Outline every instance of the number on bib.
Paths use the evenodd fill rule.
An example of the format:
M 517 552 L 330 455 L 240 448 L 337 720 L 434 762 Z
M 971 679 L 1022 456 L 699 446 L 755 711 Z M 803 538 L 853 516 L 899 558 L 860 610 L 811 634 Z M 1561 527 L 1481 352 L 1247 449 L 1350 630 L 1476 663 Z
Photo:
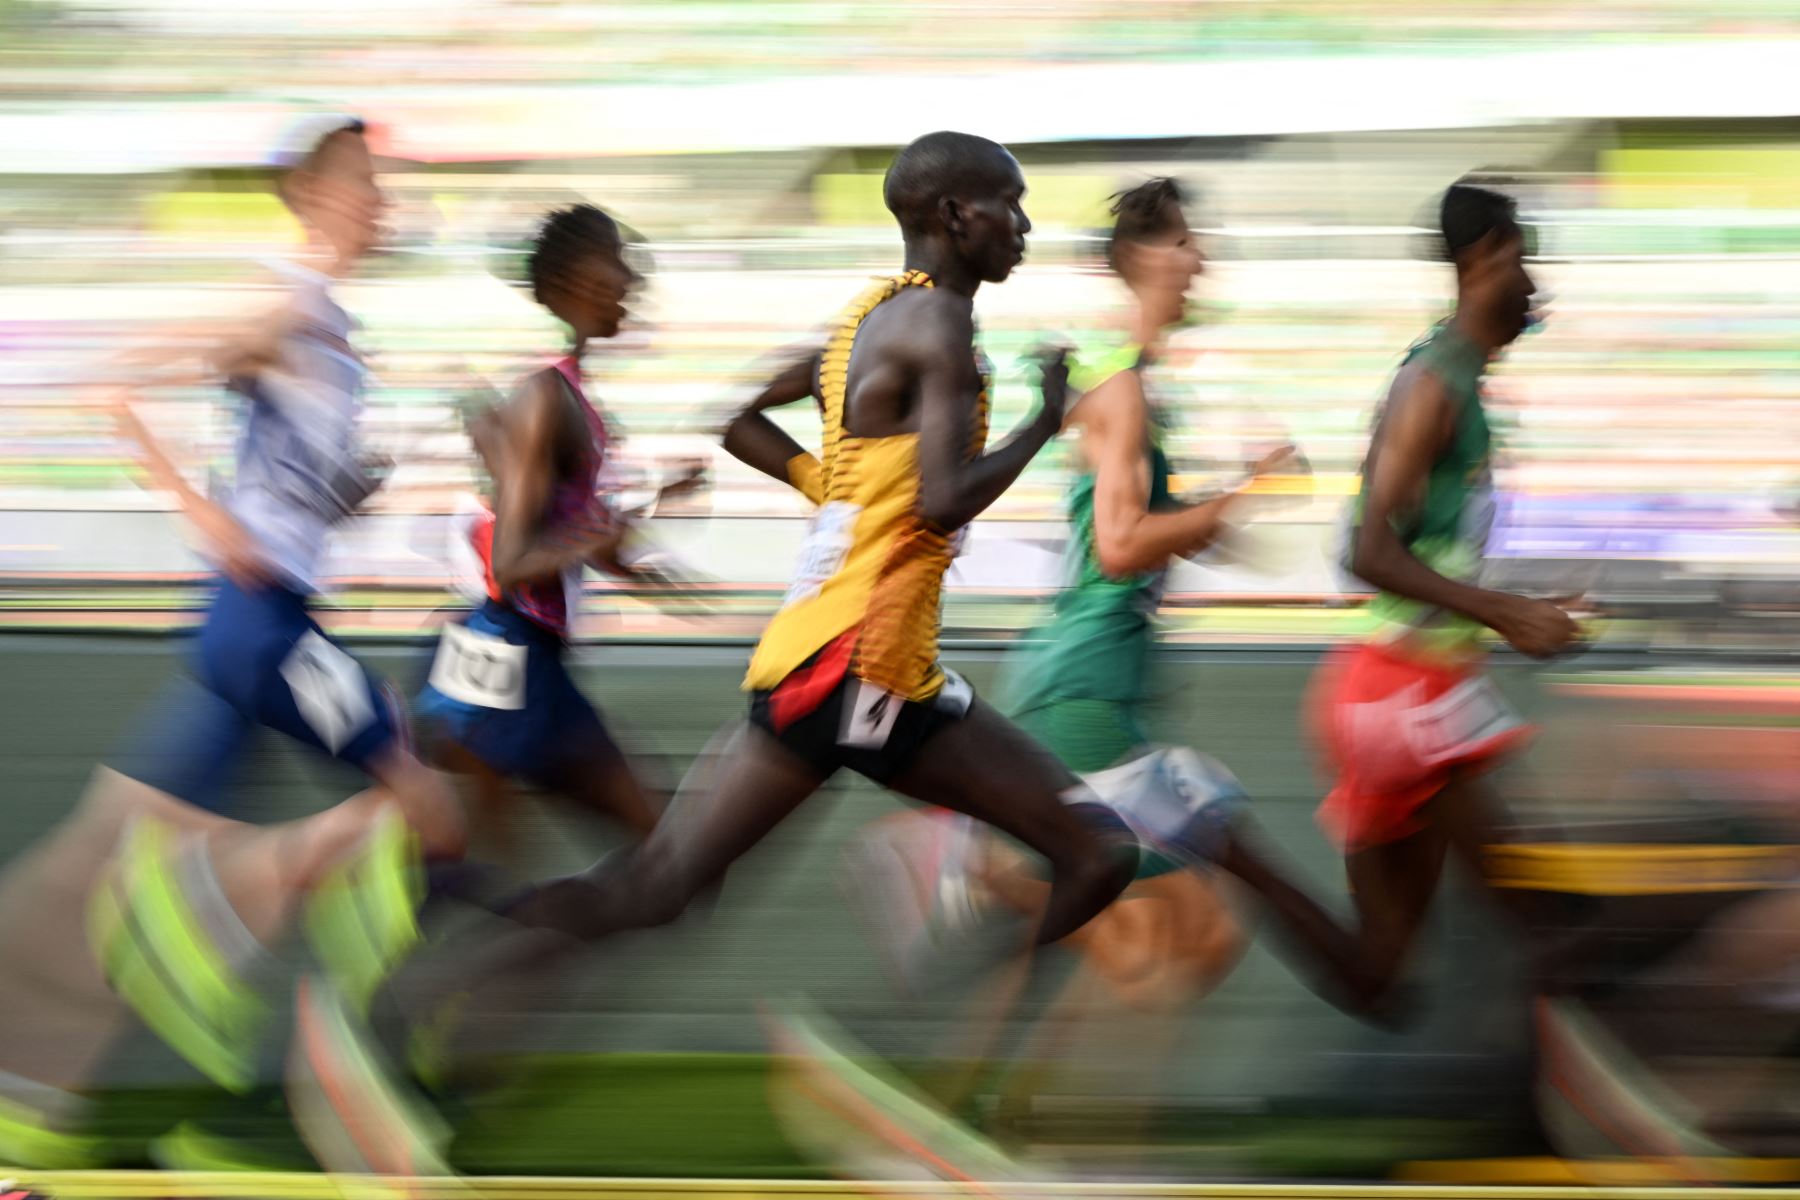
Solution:
M 938 709 L 958 717 L 966 715 L 973 702 L 974 694 L 972 685 L 958 673 L 944 668 L 945 681 L 932 703 Z
M 842 718 L 839 744 L 851 748 L 878 750 L 885 745 L 905 701 L 874 684 L 859 680 L 855 689 L 847 696 Z
M 815 597 L 825 582 L 840 570 L 852 545 L 854 526 L 862 510 L 860 506 L 834 501 L 819 508 L 810 521 L 793 581 L 784 600 L 784 607 Z
M 1522 723 L 1487 677 L 1476 677 L 1463 682 L 1419 709 L 1413 720 L 1413 729 L 1420 755 L 1426 763 L 1434 765 L 1451 760 L 1461 753 L 1517 727 Z
M 500 638 L 453 624 L 444 627 L 429 680 L 431 686 L 449 699 L 479 707 L 513 711 L 525 707 L 528 647 L 509 643 Z
M 344 651 L 316 631 L 309 631 L 298 640 L 280 667 L 280 674 L 289 687 L 301 716 L 331 754 L 336 754 L 373 721 L 376 715 L 362 667 Z

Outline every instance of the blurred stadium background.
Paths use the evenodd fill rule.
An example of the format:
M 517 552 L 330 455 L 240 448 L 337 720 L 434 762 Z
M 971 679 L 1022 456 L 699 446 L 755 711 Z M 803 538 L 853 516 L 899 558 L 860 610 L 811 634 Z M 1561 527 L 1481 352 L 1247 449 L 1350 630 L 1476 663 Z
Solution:
M 1182 568 L 1170 593 L 1163 736 L 1223 752 L 1323 886 L 1337 887 L 1331 855 L 1309 820 L 1318 787 L 1297 727 L 1301 688 L 1318 649 L 1357 628 L 1356 588 L 1331 565 L 1332 527 L 1355 482 L 1371 411 L 1401 350 L 1445 308 L 1448 272 L 1419 253 L 1432 195 L 1467 169 L 1501 167 L 1523 180 L 1540 239 L 1549 323 L 1517 346 L 1491 388 L 1505 439 L 1503 567 L 1524 588 L 1585 588 L 1609 610 L 1598 654 L 1564 667 L 1566 692 L 1520 668 L 1504 672 L 1508 690 L 1552 729 L 1517 790 L 1547 812 L 1604 820 L 1609 797 L 1631 796 L 1635 819 L 1714 822 L 1713 841 L 1777 839 L 1800 768 L 1793 655 L 1800 626 L 1800 40 L 1791 0 L 1389 3 L 1138 0 L 886 4 L 421 0 L 0 0 L 0 737 L 7 839 L 19 847 L 57 820 L 96 758 L 177 661 L 169 631 L 193 618 L 204 578 L 163 498 L 140 489 L 93 391 L 122 347 L 243 304 L 257 257 L 293 235 L 265 182 L 270 153 L 296 118 L 327 108 L 378 122 L 396 204 L 392 252 L 346 293 L 381 377 L 371 401 L 372 440 L 399 462 L 394 484 L 336 549 L 332 619 L 397 676 L 412 679 L 446 589 L 443 526 L 472 475 L 455 399 L 477 379 L 498 387 L 557 335 L 495 272 L 538 208 L 579 194 L 640 231 L 654 271 L 636 329 L 593 359 L 594 390 L 623 425 L 641 487 L 683 458 L 710 462 L 713 488 L 656 515 L 653 535 L 709 581 L 677 597 L 590 580 L 585 678 L 605 707 L 678 769 L 736 707 L 735 670 L 784 582 L 803 516 L 798 500 L 715 452 L 713 422 L 767 352 L 806 337 L 899 248 L 878 187 L 891 148 L 933 127 L 963 127 L 1008 142 L 1026 166 L 1035 231 L 1027 267 L 978 303 L 1004 428 L 1030 403 L 1019 355 L 1046 335 L 1093 342 L 1118 301 L 1090 254 L 1108 193 L 1153 172 L 1196 183 L 1211 265 L 1198 318 L 1169 364 L 1178 468 L 1194 488 L 1230 477 L 1253 449 L 1291 438 L 1311 460 L 1317 489 L 1281 512 L 1257 555 Z M 804 1170 L 762 1111 L 750 1003 L 797 975 L 885 1054 L 920 1053 L 943 1014 L 896 1012 L 831 890 L 836 848 L 883 802 L 858 783 L 855 804 L 819 803 L 740 873 L 712 922 L 626 948 L 580 990 L 542 1000 L 569 1017 L 566 1048 L 531 1102 L 490 1114 L 459 1150 L 470 1170 L 788 1176 Z M 1327 1010 L 1262 949 L 1195 1018 L 1159 1117 L 1161 1167 L 1199 1175 L 1387 1175 L 1407 1161 L 1535 1154 L 1523 1003 L 1484 912 L 1460 903 L 1440 919 L 1432 962 L 1436 1017 L 1410 1038 L 1373 1033 Z M 981 523 L 954 575 L 946 622 L 978 685 L 1055 586 L 1064 463 L 1052 452 Z M 1108 1098 L 1132 1084 L 1099 1070 L 1038 1114 L 1039 1132 L 1106 1169 Z M 247 777 L 263 816 L 315 807 L 344 781 L 272 747 Z M 201 472 L 224 456 L 231 416 L 213 394 L 166 395 L 154 416 Z M 1648 730 L 1713 724 L 1768 731 L 1727 767 L 1647 758 Z M 142 1100 L 181 1076 L 146 1046 L 117 1067 L 122 1137 L 147 1126 Z M 573 865 L 587 847 L 542 824 L 518 854 L 535 865 Z M 234 1133 L 281 1140 L 271 1109 L 218 1101 L 211 1111 Z M 1705 708 L 1708 687 L 1778 696 L 1746 719 Z
M 1342 498 L 1353 486 L 1371 409 L 1400 350 L 1443 308 L 1448 273 L 1419 257 L 1419 225 L 1434 191 L 1468 168 L 1505 167 L 1523 177 L 1541 235 L 1550 322 L 1505 364 L 1493 388 L 1507 429 L 1511 522 L 1499 552 L 1533 574 L 1570 575 L 1664 616 L 1711 607 L 1791 608 L 1799 504 L 1800 163 L 1791 7 L 1783 3 L 1655 4 L 1004 3 L 945 5 L 440 3 L 354 4 L 74 3 L 9 0 L 0 55 L 0 555 L 10 622 L 108 606 L 84 592 L 17 590 L 27 584 L 141 581 L 195 570 L 158 498 L 139 490 L 87 392 L 112 353 L 172 318 L 200 318 L 241 304 L 255 257 L 293 232 L 259 171 L 296 117 L 321 109 L 358 111 L 381 124 L 394 169 L 394 253 L 351 294 L 382 376 L 371 414 L 378 443 L 402 464 L 396 486 L 342 548 L 339 574 L 380 590 L 441 580 L 441 538 L 424 518 L 449 511 L 471 463 L 450 401 L 471 374 L 505 387 L 521 356 L 553 343 L 541 315 L 493 274 L 537 208 L 579 193 L 641 230 L 656 270 L 637 331 L 596 363 L 597 390 L 625 426 L 640 465 L 695 454 L 715 463 L 716 488 L 658 531 L 717 581 L 767 592 L 785 574 L 799 503 L 715 453 L 709 428 L 757 358 L 809 334 L 898 247 L 878 186 L 890 149 L 926 128 L 966 125 L 1008 142 L 1027 166 L 1036 231 L 1027 269 L 980 304 L 1004 422 L 1028 403 L 1018 355 L 1045 334 L 1090 341 L 1117 303 L 1088 250 L 1109 192 L 1151 172 L 1175 172 L 1199 185 L 1213 268 L 1197 325 L 1177 346 L 1178 461 L 1197 487 L 1237 468 L 1246 449 L 1291 436 L 1314 463 L 1319 494 L 1287 512 L 1260 562 L 1184 572 L 1174 591 L 1322 600 L 1342 585 L 1324 553 Z M 1026 594 L 1051 581 L 1061 462 L 1048 454 L 983 526 L 957 580 L 968 589 Z M 170 398 L 162 424 L 202 465 L 224 448 L 230 413 L 197 395 Z M 357 598 L 357 608 L 419 608 L 412 594 Z M 725 628 L 641 618 L 660 637 Z M 1016 628 L 1024 614 L 967 618 Z

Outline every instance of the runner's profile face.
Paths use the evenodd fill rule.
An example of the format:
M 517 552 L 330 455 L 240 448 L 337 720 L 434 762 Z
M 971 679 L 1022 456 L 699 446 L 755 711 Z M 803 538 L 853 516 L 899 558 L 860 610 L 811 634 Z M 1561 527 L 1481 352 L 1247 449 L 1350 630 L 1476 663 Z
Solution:
M 1184 318 L 1194 283 L 1204 269 L 1204 259 L 1197 233 L 1188 227 L 1186 215 L 1178 205 L 1170 203 L 1162 214 L 1158 231 L 1145 237 L 1121 242 L 1116 253 L 1117 272 L 1160 326 L 1172 324 Z
M 627 299 L 641 279 L 625 261 L 623 243 L 615 240 L 611 247 L 584 255 L 569 272 L 567 287 L 561 288 L 550 307 L 584 339 L 608 339 L 616 336 L 628 314 Z
M 981 280 L 990 283 L 1003 282 L 1024 259 L 1027 235 L 1033 227 L 1022 206 L 1027 187 L 1018 162 L 1005 151 L 997 151 L 996 161 L 984 179 L 958 200 L 963 220 L 958 237 L 959 247 Z
M 367 141 L 362 134 L 346 131 L 333 135 L 320 150 L 312 167 L 298 173 L 292 185 L 292 200 L 295 213 L 332 247 L 346 265 L 365 257 L 380 244 L 383 234 L 382 221 L 389 203 L 379 184 Z
M 1536 293 L 1535 284 L 1526 267 L 1527 240 L 1523 231 L 1515 227 L 1509 230 L 1491 235 L 1492 243 L 1483 249 L 1482 260 L 1485 298 L 1499 328 L 1509 342 L 1517 338 L 1529 325 Z

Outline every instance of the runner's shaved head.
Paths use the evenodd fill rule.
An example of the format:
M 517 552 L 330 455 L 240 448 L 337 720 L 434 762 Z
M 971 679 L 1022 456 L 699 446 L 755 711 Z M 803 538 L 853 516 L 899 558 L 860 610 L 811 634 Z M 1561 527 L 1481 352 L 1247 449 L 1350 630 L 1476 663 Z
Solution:
M 1439 218 L 1445 256 L 1452 261 L 1491 234 L 1498 232 L 1504 237 L 1520 232 L 1517 201 L 1505 193 L 1464 180 L 1449 187 L 1441 198 Z
M 884 178 L 884 201 L 905 232 L 920 232 L 930 227 L 940 200 L 948 196 L 966 195 L 1004 188 L 1013 182 L 1016 162 L 1006 148 L 989 139 L 957 132 L 941 131 L 922 136 L 899 151 Z

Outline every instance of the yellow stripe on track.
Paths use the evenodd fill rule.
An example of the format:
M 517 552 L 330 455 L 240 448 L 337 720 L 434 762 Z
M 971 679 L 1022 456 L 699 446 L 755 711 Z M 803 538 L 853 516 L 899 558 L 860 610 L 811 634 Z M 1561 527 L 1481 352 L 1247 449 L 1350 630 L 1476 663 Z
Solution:
M 969 1189 L 953 1184 L 911 1183 L 842 1183 L 822 1181 L 760 1181 L 519 1177 L 398 1180 L 291 1173 L 229 1173 L 122 1171 L 0 1173 L 0 1179 L 40 1190 L 55 1200 L 332 1200 L 381 1195 L 420 1200 L 647 1200 L 652 1197 L 690 1197 L 696 1200 L 866 1200 L 870 1196 L 933 1198 L 970 1195 Z M 1586 1186 L 1563 1184 L 1540 1186 L 1471 1186 L 1436 1182 L 1426 1169 L 1474 1169 L 1475 1163 L 1414 1164 L 1416 1183 L 1359 1185 L 1299 1184 L 1171 1184 L 1041 1183 L 1004 1185 L 1006 1193 L 1034 1199 L 1090 1197 L 1100 1200 L 1308 1200 L 1500 1200 L 1742 1200 L 1742 1191 L 1727 1187 Z M 1756 1196 L 1800 1199 L 1800 1189 L 1759 1189 Z M 1495 1164 L 1560 1163 L 1555 1159 L 1485 1160 Z
M 1503 888 L 1602 896 L 1662 895 L 1757 890 L 1800 885 L 1800 846 L 1776 845 L 1520 843 L 1490 846 L 1484 853 L 1484 867 L 1490 885 Z
M 1670 1168 L 1654 1161 L 1625 1159 L 1594 1161 L 1579 1161 L 1550 1157 L 1505 1157 L 1467 1160 L 1428 1160 L 1401 1164 L 1394 1172 L 1394 1178 L 1410 1184 L 1436 1183 L 1462 1185 L 1465 1191 L 1470 1185 L 1507 1186 L 1534 1196 L 1547 1195 L 1549 1186 L 1559 1190 L 1596 1184 L 1613 1188 L 1652 1185 L 1675 1177 Z M 1800 1159 L 1716 1159 L 1703 1160 L 1706 1169 L 1734 1186 L 1800 1183 Z M 1661 1187 L 1656 1194 L 1673 1198 L 1695 1190 L 1687 1187 Z M 1757 1195 L 1795 1195 L 1793 1187 L 1767 1193 L 1759 1188 Z M 1583 1194 L 1602 1194 L 1591 1190 Z

